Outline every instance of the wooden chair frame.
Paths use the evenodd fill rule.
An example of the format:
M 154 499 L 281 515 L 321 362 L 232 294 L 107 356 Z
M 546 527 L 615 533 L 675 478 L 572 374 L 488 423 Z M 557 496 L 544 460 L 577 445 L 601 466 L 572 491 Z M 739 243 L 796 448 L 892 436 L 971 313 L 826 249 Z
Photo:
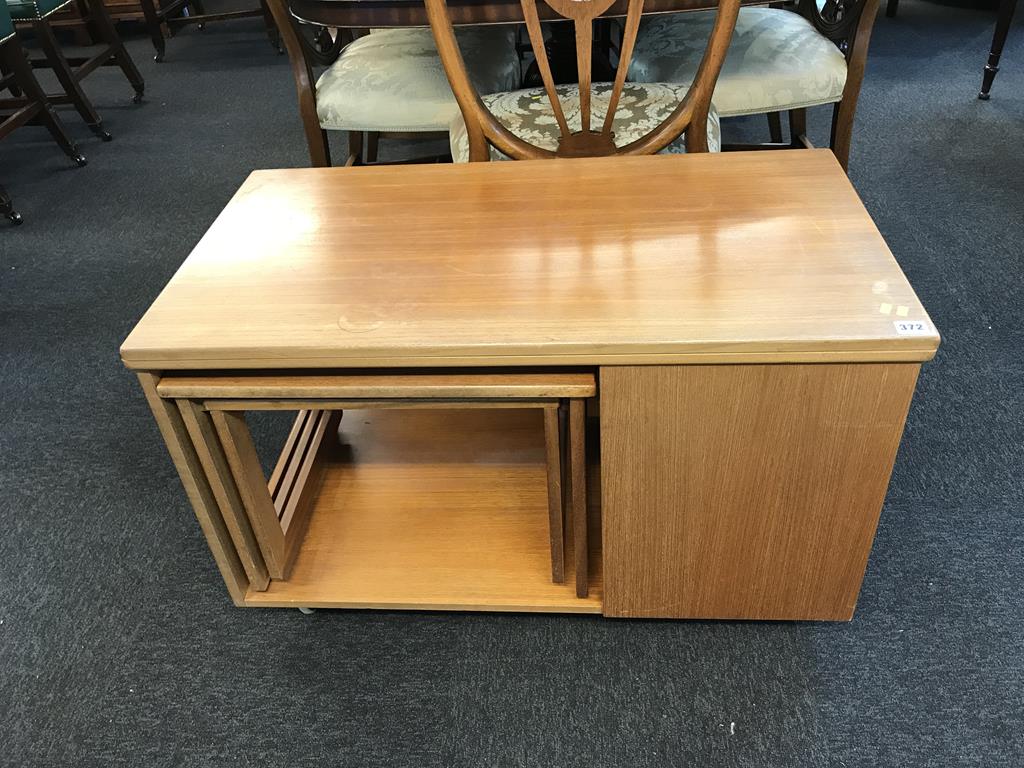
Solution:
M 623 147 L 615 147 L 612 129 L 613 119 L 623 90 L 643 10 L 644 0 L 629 0 L 618 65 L 606 115 L 600 130 L 592 131 L 590 113 L 593 22 L 610 9 L 615 0 L 543 0 L 553 11 L 574 23 L 579 81 L 581 132 L 570 131 L 562 109 L 545 49 L 536 0 L 520 0 L 531 44 L 560 133 L 558 150 L 553 151 L 529 143 L 506 128 L 483 103 L 471 81 L 461 54 L 446 0 L 425 0 L 425 6 L 440 56 L 465 122 L 469 140 L 471 162 L 490 160 L 490 145 L 514 159 L 651 154 L 661 151 L 685 131 L 687 151 L 708 152 L 706 124 L 713 90 L 730 42 L 741 0 L 721 0 L 712 32 L 696 77 L 687 94 L 670 115 L 648 133 Z
M 4 187 L 0 184 L 0 216 L 8 219 L 12 224 L 17 225 L 22 224 L 22 216 L 14 209 L 12 199 Z
M 172 34 L 181 26 L 196 25 L 200 30 L 209 22 L 246 18 L 263 17 L 267 34 L 272 46 L 280 52 L 280 37 L 266 0 L 260 0 L 259 7 L 207 14 L 202 0 L 170 0 L 157 8 L 154 0 L 140 0 L 145 23 L 155 50 L 154 61 L 163 62 L 166 51 L 164 27 Z M 189 11 L 188 15 L 181 14 L 185 9 Z
M 0 91 L 8 88 L 20 95 L 14 98 L 0 100 L 0 133 L 1 140 L 17 128 L 34 120 L 44 125 L 64 152 L 79 166 L 86 166 L 86 159 L 68 135 L 51 102 L 36 79 L 29 61 L 17 37 L 13 35 L 0 42 Z
M 315 66 L 330 66 L 336 60 L 344 46 L 367 31 L 360 28 L 337 27 L 333 38 L 326 26 L 301 22 L 291 13 L 285 0 L 264 0 L 274 19 L 290 61 L 297 94 L 300 115 L 312 167 L 330 167 L 332 163 L 327 131 L 321 127 L 317 111 Z M 348 131 L 348 150 L 344 165 L 349 166 L 377 162 L 379 140 L 382 135 L 394 138 L 441 138 L 447 134 L 426 132 L 413 134 L 400 132 Z M 426 157 L 411 162 L 435 162 L 439 157 Z
M 45 67 L 53 70 L 64 92 L 48 95 L 50 102 L 56 105 L 72 104 L 89 128 L 104 141 L 109 141 L 111 137 L 103 127 L 102 122 L 91 101 L 81 88 L 81 81 L 101 66 L 115 65 L 120 68 L 135 92 L 133 101 L 138 104 L 144 98 L 145 81 L 119 36 L 103 0 L 77 0 L 77 5 L 87 26 L 95 35 L 102 48 L 88 57 L 65 57 L 53 33 L 48 15 L 28 21 L 16 21 L 17 26 L 30 26 L 45 55 L 45 59 L 32 59 L 32 66 L 38 68 Z
M 848 170 L 849 157 L 854 121 L 865 69 L 870 38 L 881 0 L 828 0 L 820 10 L 814 0 L 800 0 L 792 11 L 808 19 L 822 35 L 829 39 L 843 51 L 847 62 L 847 77 L 841 99 L 834 103 L 829 145 L 844 170 Z M 806 134 L 806 108 L 788 110 L 790 134 L 790 142 L 783 141 L 781 118 L 778 112 L 767 113 L 772 142 L 765 144 L 727 144 L 722 147 L 726 150 L 745 149 L 806 148 L 813 147 Z

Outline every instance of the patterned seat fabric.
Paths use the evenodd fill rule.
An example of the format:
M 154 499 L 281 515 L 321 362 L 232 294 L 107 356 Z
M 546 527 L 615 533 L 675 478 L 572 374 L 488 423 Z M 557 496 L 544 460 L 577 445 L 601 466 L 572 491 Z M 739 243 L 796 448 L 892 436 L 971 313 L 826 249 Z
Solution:
M 716 86 L 714 101 L 721 116 L 755 114 L 838 102 L 841 98 L 847 75 L 847 64 L 844 56 L 834 44 L 818 32 L 808 20 L 789 10 L 751 7 L 741 9 L 731 44 Z M 715 11 L 654 16 L 643 19 L 629 71 L 629 79 L 641 82 L 691 82 L 695 76 L 714 22 Z
M 72 0 L 0 0 L 0 2 L 5 2 L 14 20 L 24 21 L 44 18 L 50 14 L 68 4 Z
M 560 132 L 549 101 L 543 87 L 495 94 L 481 96 L 483 103 L 506 128 L 525 141 L 553 151 L 557 148 Z M 689 84 L 640 83 L 626 83 L 613 122 L 616 146 L 624 146 L 648 133 L 673 111 L 689 90 Z M 578 85 L 563 85 L 556 88 L 569 127 L 576 132 L 581 129 Z M 592 87 L 591 108 L 591 128 L 598 131 L 603 124 L 612 88 L 612 83 L 597 83 Z M 464 121 L 460 112 L 452 122 L 450 130 L 451 153 L 455 162 L 469 162 L 469 141 Z M 712 104 L 708 120 L 708 145 L 712 152 L 720 151 L 720 129 L 718 116 Z M 681 153 L 686 152 L 682 136 L 662 152 Z M 496 160 L 509 159 L 492 146 L 491 157 Z
M 445 131 L 459 110 L 438 55 L 431 30 L 425 28 L 376 30 L 354 41 L 343 50 L 337 61 L 320 76 L 316 89 L 318 117 L 322 128 L 331 130 L 431 132 Z M 457 35 L 468 70 L 479 92 L 488 93 L 516 88 L 521 82 L 521 69 L 515 45 L 515 27 L 501 26 L 457 29 Z

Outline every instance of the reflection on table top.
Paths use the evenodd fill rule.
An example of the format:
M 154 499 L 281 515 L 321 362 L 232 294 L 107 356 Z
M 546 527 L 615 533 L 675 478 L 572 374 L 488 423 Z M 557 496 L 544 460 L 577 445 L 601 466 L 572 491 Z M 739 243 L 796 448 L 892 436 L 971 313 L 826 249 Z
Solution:
M 575 364 L 923 360 L 933 356 L 939 336 L 832 153 L 826 150 L 789 151 L 442 165 L 256 171 L 251 175 L 126 341 L 121 355 L 135 369 Z

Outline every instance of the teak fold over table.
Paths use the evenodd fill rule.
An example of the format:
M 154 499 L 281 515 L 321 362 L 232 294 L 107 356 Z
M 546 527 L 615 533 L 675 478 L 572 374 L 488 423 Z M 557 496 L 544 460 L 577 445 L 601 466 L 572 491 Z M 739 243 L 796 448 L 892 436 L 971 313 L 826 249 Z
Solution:
M 252 174 L 126 340 L 120 353 L 137 373 L 233 600 L 245 606 L 319 606 L 581 612 L 636 618 L 851 619 L 921 362 L 934 356 L 939 336 L 832 154 L 822 150 L 456 165 L 259 171 Z M 246 410 L 296 410 L 296 422 L 268 479 L 245 426 Z M 553 471 L 552 457 L 583 456 L 582 433 L 553 429 L 553 415 L 573 401 L 582 426 L 584 398 L 589 398 L 589 472 Z M 563 528 L 558 501 L 584 497 L 591 503 L 565 514 L 565 578 L 553 579 Z M 429 378 L 468 387 L 420 391 Z M 542 383 L 541 389 L 512 391 L 524 375 Z

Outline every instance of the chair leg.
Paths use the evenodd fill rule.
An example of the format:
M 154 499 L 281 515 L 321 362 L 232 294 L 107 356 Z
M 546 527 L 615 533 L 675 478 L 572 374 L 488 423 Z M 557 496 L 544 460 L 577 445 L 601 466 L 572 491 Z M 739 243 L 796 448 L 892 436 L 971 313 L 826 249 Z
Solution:
M 282 43 L 281 36 L 268 5 L 266 0 L 260 0 L 260 6 L 263 16 L 266 31 L 272 47 L 280 54 L 284 54 L 284 47 Z
M 80 167 L 85 166 L 87 161 L 70 138 L 42 88 L 36 79 L 31 66 L 19 44 L 10 43 L 0 46 L 0 59 L 6 71 L 11 72 L 18 86 L 28 100 L 35 103 L 39 109 L 39 118 L 65 153 Z
M 989 55 L 983 73 L 983 82 L 977 98 L 987 101 L 990 97 L 990 91 L 995 77 L 999 70 L 999 64 L 1001 56 L 1009 31 L 1017 2 L 1017 0 L 1001 0 L 999 6 L 997 20 Z
M 4 188 L 0 185 L 0 216 L 7 218 L 13 225 L 20 225 L 22 222 L 22 218 L 13 208 L 13 204 L 11 198 Z
M 143 13 L 147 29 L 156 52 L 153 60 L 158 63 L 164 61 L 165 51 L 165 40 L 163 34 L 161 18 L 156 9 L 154 4 L 154 0 L 139 0 Z
M 560 433 L 560 414 L 563 406 L 559 404 L 558 408 L 543 408 L 547 480 L 549 525 L 549 533 L 551 557 L 552 582 L 557 583 L 564 583 L 564 551 L 562 493 L 562 477 Z
M 348 131 L 349 154 L 345 164 L 347 166 L 359 165 L 363 159 L 363 152 L 364 132 L 360 131 Z
M 378 131 L 371 131 L 366 133 L 366 144 L 365 163 L 375 163 L 378 159 L 378 149 L 380 134 Z
M 766 116 L 768 122 L 771 142 L 776 143 L 782 143 L 782 134 L 781 117 L 779 112 L 769 112 Z
M 840 102 L 834 105 L 831 135 L 831 147 L 840 164 L 844 171 L 848 172 L 849 156 L 852 139 L 853 109 L 844 104 L 844 102 Z
M 23 95 L 16 82 L 11 81 L 7 83 L 6 88 L 14 98 L 21 98 Z M 0 79 L 9 75 L 10 71 L 4 62 L 0 59 Z
M 572 489 L 572 511 L 574 542 L 574 560 L 577 597 L 582 598 L 588 596 L 588 533 L 587 510 L 586 474 L 585 426 L 586 416 L 585 399 L 571 399 L 569 406 L 570 477 Z
M 38 19 L 33 22 L 33 30 L 53 71 L 65 93 L 70 99 L 73 105 L 92 132 L 104 141 L 110 141 L 112 137 L 103 127 L 101 119 L 91 101 L 85 93 L 70 67 L 46 19 Z
M 103 0 L 85 0 L 89 10 L 89 19 L 94 25 L 102 41 L 108 45 L 115 60 L 123 73 L 135 91 L 134 101 L 138 104 L 142 100 L 145 89 L 145 82 L 134 61 L 131 57 L 115 27 Z
M 84 22 L 85 26 L 85 35 L 76 34 L 76 45 L 86 46 L 98 44 L 101 39 L 97 29 L 93 21 L 90 17 L 88 6 L 85 0 L 75 0 L 75 5 L 79 15 Z
M 897 14 L 898 10 L 898 6 L 899 0 L 888 0 L 886 7 L 886 16 L 890 18 L 894 18 Z
M 790 109 L 789 112 L 790 139 L 792 146 L 798 148 L 804 146 L 804 141 L 807 131 L 807 113 L 806 108 Z

